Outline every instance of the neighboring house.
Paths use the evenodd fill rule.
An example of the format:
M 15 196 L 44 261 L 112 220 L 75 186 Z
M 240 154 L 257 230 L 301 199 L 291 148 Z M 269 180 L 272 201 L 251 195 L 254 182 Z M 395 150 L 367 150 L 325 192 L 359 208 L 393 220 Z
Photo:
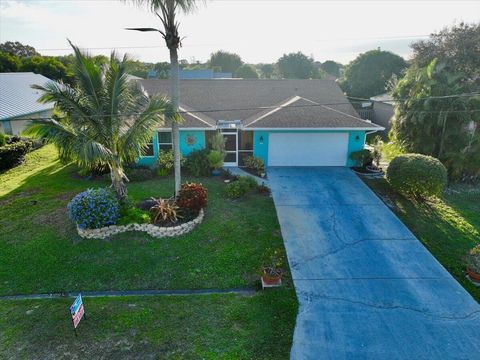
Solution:
M 222 72 L 216 72 L 215 73 L 213 69 L 202 69 L 188 70 L 184 70 L 180 69 L 179 72 L 179 78 L 187 80 L 188 79 L 205 79 L 228 78 L 232 78 L 232 73 Z
M 382 94 L 370 98 L 373 102 L 373 121 L 386 129 L 381 132 L 382 136 L 387 137 L 388 133 L 391 128 L 391 121 L 394 114 L 394 102 L 392 97 L 388 94 Z
M 205 148 L 215 131 L 220 131 L 226 139 L 226 151 L 225 166 L 242 166 L 246 157 L 252 155 L 262 158 L 267 166 L 349 166 L 353 164 L 349 157 L 352 152 L 364 149 L 366 133 L 383 130 L 383 128 L 360 118 L 335 82 L 324 80 L 256 80 L 217 79 L 213 80 L 184 80 L 179 83 L 180 107 L 184 121 L 180 126 L 180 147 L 183 155 L 188 155 L 191 151 Z M 170 128 L 166 125 L 155 133 L 146 153 L 138 160 L 141 165 L 154 165 L 161 151 L 173 148 Z M 156 94 L 169 95 L 169 80 L 141 80 L 140 83 L 150 96 Z
M 31 119 L 51 117 L 54 106 L 52 103 L 48 104 L 42 104 L 38 102 L 41 92 L 30 87 L 34 84 L 44 85 L 51 80 L 45 76 L 31 72 L 20 72 L 16 73 L 0 73 L 0 131 L 13 135 L 19 135 Z
M 157 71 L 153 69 L 152 69 L 148 71 L 147 75 L 147 79 L 156 79 L 157 77 Z

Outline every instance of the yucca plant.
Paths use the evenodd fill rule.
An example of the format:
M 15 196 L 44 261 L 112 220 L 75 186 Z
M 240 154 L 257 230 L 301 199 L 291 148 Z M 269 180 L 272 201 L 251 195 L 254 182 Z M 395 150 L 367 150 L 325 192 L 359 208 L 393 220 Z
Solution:
M 58 121 L 53 119 L 41 119 L 32 121 L 26 131 L 30 135 L 46 139 L 56 145 L 62 160 L 75 163 L 84 168 L 106 165 L 110 171 L 112 186 L 119 198 L 126 197 L 127 191 L 125 183 L 128 179 L 123 171 L 124 164 L 133 162 L 139 157 L 144 146 L 150 140 L 155 129 L 164 122 L 164 116 L 173 117 L 177 116 L 167 99 L 160 97 L 148 98 L 136 84 L 128 80 L 126 70 L 129 59 L 126 55 L 120 60 L 113 51 L 107 64 L 99 64 L 91 57 L 81 52 L 77 47 L 70 43 L 75 53 L 74 71 L 76 87 L 71 87 L 63 83 L 49 82 L 43 85 L 34 85 L 33 88 L 40 90 L 43 94 L 38 101 L 45 103 L 53 102 L 62 115 Z
M 179 213 L 179 208 L 173 199 L 167 199 L 157 198 L 159 199 L 152 198 L 153 202 L 153 206 L 149 209 L 152 216 L 152 221 L 153 223 L 162 225 L 173 224 L 180 218 L 182 218 Z

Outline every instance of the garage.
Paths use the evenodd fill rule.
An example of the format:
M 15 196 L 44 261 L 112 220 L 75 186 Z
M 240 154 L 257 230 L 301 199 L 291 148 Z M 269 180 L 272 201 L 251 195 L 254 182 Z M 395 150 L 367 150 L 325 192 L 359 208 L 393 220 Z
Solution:
M 349 133 L 343 133 L 269 133 L 268 156 L 268 166 L 346 166 L 347 161 Z

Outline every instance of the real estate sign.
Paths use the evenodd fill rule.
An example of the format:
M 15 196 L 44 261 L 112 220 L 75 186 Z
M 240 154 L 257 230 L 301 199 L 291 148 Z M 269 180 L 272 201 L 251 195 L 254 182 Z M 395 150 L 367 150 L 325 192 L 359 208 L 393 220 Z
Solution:
M 84 307 L 81 295 L 80 293 L 76 298 L 74 302 L 70 307 L 70 313 L 72 317 L 72 322 L 75 329 L 77 329 L 76 328 L 80 322 L 80 321 L 84 315 Z

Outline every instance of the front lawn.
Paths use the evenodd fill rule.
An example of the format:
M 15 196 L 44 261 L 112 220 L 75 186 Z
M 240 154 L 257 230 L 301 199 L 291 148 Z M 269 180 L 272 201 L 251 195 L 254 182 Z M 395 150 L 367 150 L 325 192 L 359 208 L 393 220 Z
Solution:
M 191 233 L 178 238 L 153 239 L 144 233 L 129 232 L 112 237 L 108 240 L 83 240 L 77 235 L 73 224 L 67 219 L 66 205 L 75 194 L 89 187 L 107 186 L 107 182 L 78 179 L 73 176 L 73 168 L 61 165 L 52 146 L 47 146 L 28 155 L 26 163 L 0 176 L 2 183 L 0 193 L 0 264 L 0 295 L 28 293 L 99 290 L 227 288 L 253 286 L 258 280 L 258 271 L 267 248 L 284 248 L 272 199 L 266 196 L 252 194 L 243 199 L 232 201 L 223 196 L 224 183 L 219 178 L 193 179 L 202 182 L 209 192 L 209 203 L 204 222 Z M 173 178 L 160 179 L 129 183 L 129 195 L 136 201 L 155 196 L 170 197 L 173 191 Z
M 267 196 L 253 193 L 242 199 L 230 200 L 223 195 L 225 184 L 219 178 L 187 179 L 202 182 L 210 192 L 205 221 L 189 234 L 176 238 L 153 239 L 144 233 L 126 233 L 103 240 L 86 240 L 79 237 L 74 226 L 67 218 L 66 205 L 75 194 L 89 187 L 108 186 L 108 181 L 93 181 L 81 179 L 74 175 L 74 168 L 60 163 L 52 145 L 27 154 L 27 161 L 20 166 L 0 175 L 0 295 L 37 293 L 141 289 L 169 289 L 240 288 L 258 286 L 259 269 L 267 248 L 284 250 L 283 243 L 272 199 Z M 25 358 L 146 359 L 150 358 L 183 359 L 288 359 L 297 309 L 295 292 L 287 269 L 284 288 L 247 295 L 232 294 L 110 298 L 84 298 L 88 318 L 80 324 L 79 337 L 75 338 L 68 315 L 68 307 L 73 299 L 15 300 L 0 300 L 0 358 Z M 130 197 L 136 202 L 152 196 L 170 197 L 173 192 L 173 178 L 131 182 L 128 187 Z
M 385 179 L 375 179 L 371 180 L 363 179 L 376 193 L 393 206 L 393 210 L 417 237 L 449 272 L 455 277 L 476 300 L 480 302 L 480 288 L 474 286 L 470 281 L 465 278 L 465 267 L 462 259 L 468 250 L 480 242 L 480 189 L 471 188 L 467 186 L 455 187 L 448 190 L 441 199 L 419 202 L 414 202 L 394 192 Z
M 5 359 L 184 359 L 288 359 L 296 313 L 296 301 L 294 292 L 289 288 L 249 296 L 223 295 L 150 297 L 140 298 L 84 298 L 87 319 L 80 322 L 77 339 L 68 318 L 68 306 L 72 303 L 71 299 L 52 300 L 0 301 L 0 358 Z

